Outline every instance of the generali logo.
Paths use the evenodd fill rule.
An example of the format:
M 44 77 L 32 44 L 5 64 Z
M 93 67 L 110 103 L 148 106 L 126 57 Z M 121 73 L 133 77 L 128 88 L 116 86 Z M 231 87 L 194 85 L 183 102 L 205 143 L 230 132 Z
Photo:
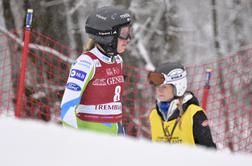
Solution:
M 124 82 L 124 78 L 121 74 L 120 76 L 110 77 L 109 78 L 95 79 L 92 84 L 92 85 L 97 86 L 103 86 L 114 85 L 119 84 Z

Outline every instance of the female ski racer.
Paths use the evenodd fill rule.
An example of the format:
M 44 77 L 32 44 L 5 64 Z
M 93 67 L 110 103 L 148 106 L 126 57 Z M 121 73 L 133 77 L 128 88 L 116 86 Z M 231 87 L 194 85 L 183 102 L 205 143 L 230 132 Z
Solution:
M 149 118 L 150 122 L 152 139 L 154 142 L 158 141 L 163 142 L 176 143 L 180 144 L 203 145 L 203 146 L 216 148 L 216 146 L 212 139 L 210 128 L 208 124 L 208 120 L 204 110 L 200 107 L 197 99 L 192 92 L 187 91 L 187 74 L 184 66 L 178 63 L 168 63 L 170 62 L 159 65 L 155 72 L 149 72 L 148 79 L 151 84 L 155 85 L 156 101 L 156 106 L 151 112 Z
M 91 39 L 88 44 L 91 49 L 85 52 L 78 57 L 76 61 L 72 64 L 64 93 L 61 104 L 61 118 L 63 125 L 81 129 L 89 129 L 113 134 L 124 133 L 124 130 L 122 124 L 122 95 L 124 87 L 123 62 L 120 55 L 124 52 L 132 36 L 132 19 L 129 12 L 112 6 L 108 6 L 97 9 L 87 19 L 85 29 Z

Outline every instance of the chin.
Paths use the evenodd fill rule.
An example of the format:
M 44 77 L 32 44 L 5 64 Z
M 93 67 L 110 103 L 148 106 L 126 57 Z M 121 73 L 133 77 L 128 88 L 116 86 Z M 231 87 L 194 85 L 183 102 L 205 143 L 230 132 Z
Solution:
M 162 101 L 167 101 L 163 98 L 159 98 L 161 97 L 157 98 L 160 100 L 158 101 L 164 102 Z
M 118 54 L 121 54 L 125 52 L 125 50 L 121 50 L 123 51 L 119 51 Z

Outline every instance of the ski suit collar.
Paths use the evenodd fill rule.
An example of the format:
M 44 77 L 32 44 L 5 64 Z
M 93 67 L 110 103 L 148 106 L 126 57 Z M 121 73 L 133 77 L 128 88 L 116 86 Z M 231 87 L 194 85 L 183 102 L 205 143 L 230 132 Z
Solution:
M 107 55 L 105 55 L 96 47 L 95 47 L 91 50 L 89 51 L 92 53 L 101 60 L 106 63 L 110 63 L 108 64 L 114 63 L 114 59 L 112 55 L 111 57 Z M 114 56 L 119 56 L 117 55 L 116 55 Z
M 179 112 L 180 112 L 178 108 L 177 109 L 176 105 L 175 100 L 178 100 L 179 99 L 176 99 L 172 101 L 171 102 L 171 103 L 174 102 L 173 106 L 170 107 L 171 110 L 168 111 L 169 115 L 168 114 L 166 118 L 165 118 L 159 109 L 158 105 L 156 103 L 156 109 L 161 118 L 165 121 L 169 121 L 175 119 L 179 116 Z M 198 106 L 199 106 L 199 104 L 198 100 L 194 95 L 193 93 L 188 91 L 187 93 L 186 91 L 183 101 L 182 108 L 185 112 L 186 111 L 188 107 L 192 104 L 194 104 Z

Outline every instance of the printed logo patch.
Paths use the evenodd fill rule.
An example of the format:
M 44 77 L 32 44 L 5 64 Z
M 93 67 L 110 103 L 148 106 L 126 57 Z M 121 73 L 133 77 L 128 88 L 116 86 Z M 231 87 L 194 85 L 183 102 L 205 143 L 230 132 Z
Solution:
M 73 69 L 72 68 L 70 75 L 71 78 L 74 78 L 79 80 L 84 81 L 85 77 L 86 77 L 87 73 L 84 72 L 79 70 Z
M 80 91 L 81 89 L 82 88 L 78 85 L 74 83 L 70 82 L 68 83 L 67 83 L 66 87 L 71 90 L 76 91 Z

